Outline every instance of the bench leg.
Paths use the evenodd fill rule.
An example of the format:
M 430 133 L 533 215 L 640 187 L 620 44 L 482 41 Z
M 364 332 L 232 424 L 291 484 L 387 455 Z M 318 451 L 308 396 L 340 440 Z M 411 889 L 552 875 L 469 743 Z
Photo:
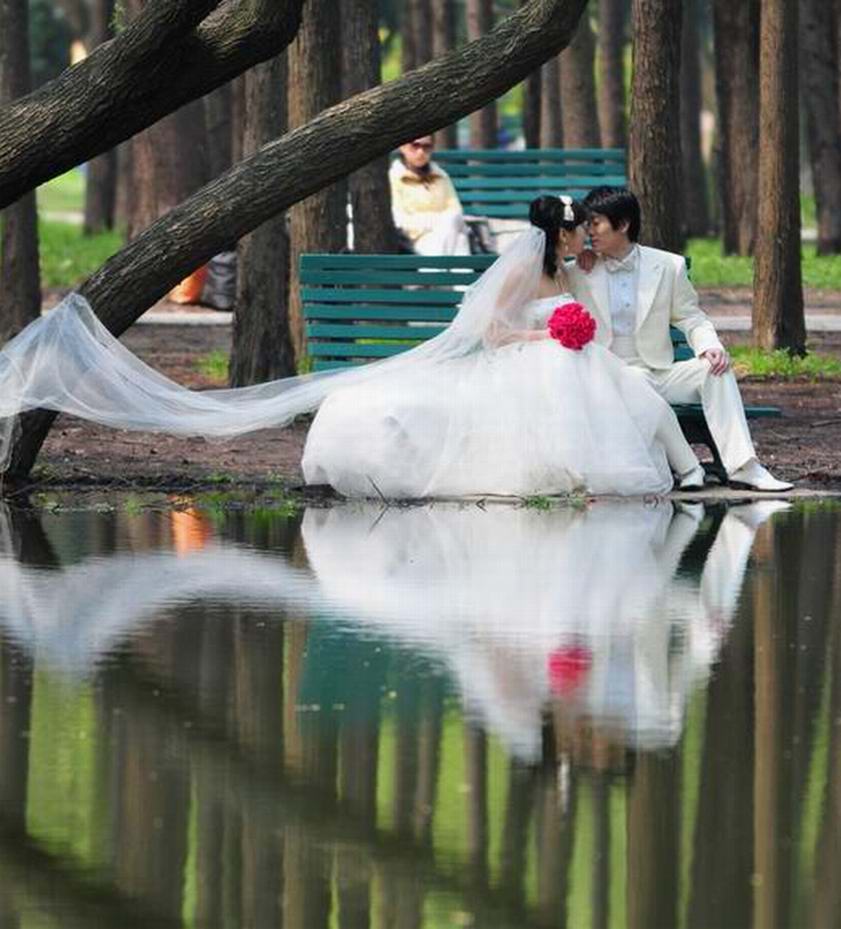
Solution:
M 727 473 L 720 456 L 719 451 L 711 434 L 706 420 L 703 416 L 688 418 L 679 416 L 679 422 L 687 440 L 691 444 L 702 444 L 708 448 L 712 456 L 712 461 L 702 462 L 706 475 L 714 478 L 722 485 L 728 485 Z

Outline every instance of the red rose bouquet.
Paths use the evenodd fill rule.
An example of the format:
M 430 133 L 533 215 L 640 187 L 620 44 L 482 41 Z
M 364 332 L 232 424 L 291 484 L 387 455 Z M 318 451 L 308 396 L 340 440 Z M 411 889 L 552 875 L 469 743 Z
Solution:
M 551 337 L 567 348 L 579 351 L 594 338 L 596 327 L 596 321 L 583 305 L 577 302 L 570 302 L 556 308 L 549 319 L 547 325 Z

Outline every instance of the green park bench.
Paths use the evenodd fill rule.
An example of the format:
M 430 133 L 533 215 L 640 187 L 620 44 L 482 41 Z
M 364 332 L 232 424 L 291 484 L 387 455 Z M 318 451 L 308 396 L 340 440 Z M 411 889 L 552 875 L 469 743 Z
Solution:
M 462 288 L 476 280 L 495 260 L 495 255 L 446 256 L 338 254 L 303 254 L 300 260 L 301 299 L 305 328 L 306 351 L 313 372 L 351 367 L 395 355 L 441 333 L 452 319 L 462 298 Z M 673 406 L 689 442 L 707 445 L 714 459 L 706 465 L 707 471 L 723 481 L 725 474 L 718 451 L 708 429 L 700 404 L 683 404 Z M 677 361 L 692 358 L 692 353 L 681 331 L 672 328 L 672 337 Z M 748 406 L 745 410 L 748 419 L 782 415 L 777 407 Z
M 530 202 L 539 195 L 563 193 L 580 199 L 596 185 L 626 185 L 626 157 L 624 149 L 541 149 L 507 150 L 436 149 L 433 157 L 450 175 L 466 214 L 495 219 L 527 219 Z

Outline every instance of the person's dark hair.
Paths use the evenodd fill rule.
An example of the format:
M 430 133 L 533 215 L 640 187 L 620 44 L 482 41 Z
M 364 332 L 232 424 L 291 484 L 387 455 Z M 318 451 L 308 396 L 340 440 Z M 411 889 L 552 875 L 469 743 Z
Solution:
M 614 229 L 618 229 L 624 222 L 628 222 L 628 238 L 633 242 L 637 242 L 639 237 L 641 224 L 641 212 L 639 202 L 634 193 L 625 187 L 605 186 L 599 186 L 590 191 L 583 202 L 590 214 L 600 214 L 606 216 Z
M 529 219 L 531 224 L 543 230 L 546 238 L 543 266 L 545 273 L 550 277 L 554 277 L 557 271 L 557 245 L 561 229 L 572 231 L 587 220 L 587 211 L 581 202 L 573 200 L 567 204 L 559 197 L 548 195 L 536 198 L 529 206 Z M 573 219 L 564 219 L 568 205 L 571 208 Z

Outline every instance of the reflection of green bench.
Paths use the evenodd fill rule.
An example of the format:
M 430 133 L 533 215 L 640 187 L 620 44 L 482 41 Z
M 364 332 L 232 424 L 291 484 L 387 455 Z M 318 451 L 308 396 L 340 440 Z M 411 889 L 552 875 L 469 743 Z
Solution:
M 314 371 L 348 367 L 395 355 L 440 333 L 452 319 L 462 298 L 463 287 L 472 282 L 496 260 L 494 255 L 435 257 L 411 255 L 308 254 L 301 257 L 300 276 L 307 353 Z M 675 405 L 681 425 L 690 441 L 709 447 L 714 459 L 708 470 L 720 477 L 724 474 L 718 452 L 708 430 L 700 404 Z M 672 328 L 672 336 L 677 361 L 693 356 L 680 330 Z M 745 408 L 748 418 L 779 416 L 781 411 L 775 407 L 753 406 Z
M 452 179 L 466 214 L 499 219 L 527 219 L 529 204 L 538 195 L 564 193 L 580 199 L 596 185 L 626 185 L 626 159 L 624 149 L 576 149 L 478 150 L 436 150 L 434 160 L 443 166 Z

